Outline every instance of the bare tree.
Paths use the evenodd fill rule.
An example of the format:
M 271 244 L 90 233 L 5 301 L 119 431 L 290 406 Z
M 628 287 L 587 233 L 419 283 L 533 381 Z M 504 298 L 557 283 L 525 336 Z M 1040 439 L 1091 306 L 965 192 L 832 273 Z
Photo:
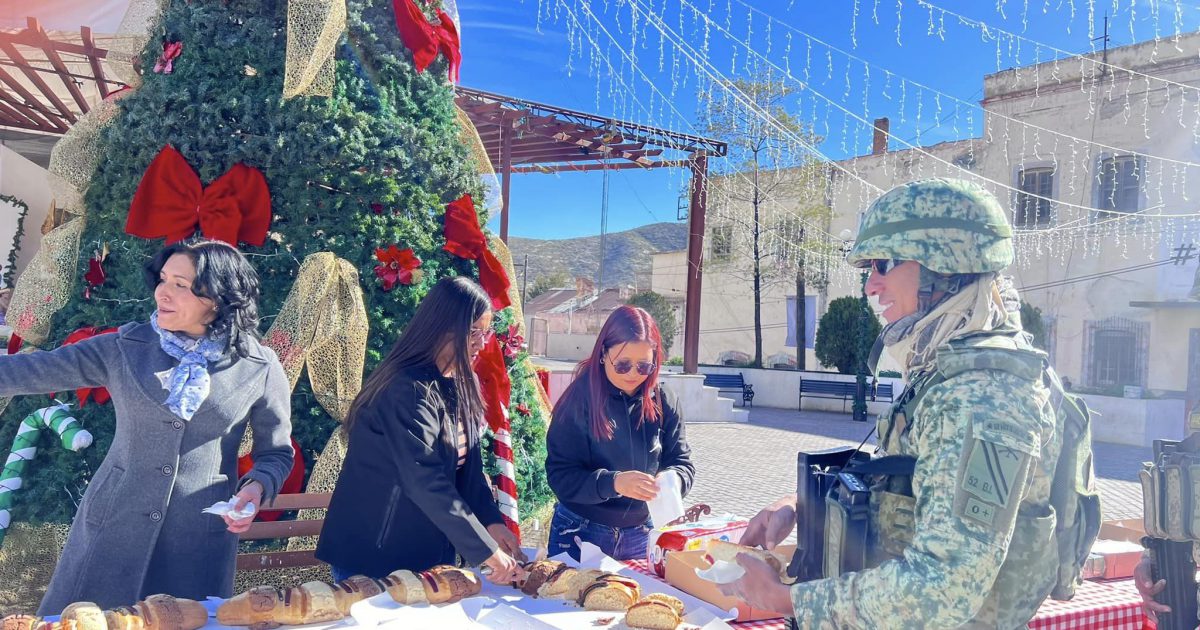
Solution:
M 794 88 L 772 78 L 769 72 L 754 80 L 742 79 L 727 80 L 719 86 L 723 99 L 701 99 L 708 105 L 700 114 L 706 133 L 728 143 L 730 157 L 714 169 L 718 176 L 711 187 L 710 199 L 714 212 L 712 247 L 718 262 L 726 251 L 732 273 L 748 272 L 753 288 L 754 366 L 763 366 L 762 297 L 776 283 L 795 281 L 797 293 L 797 351 L 799 367 L 804 368 L 804 293 L 807 285 L 825 285 L 828 239 L 813 237 L 825 233 L 829 215 L 825 167 L 812 150 L 820 141 L 809 126 L 792 116 L 786 109 Z M 750 247 L 749 259 L 733 254 L 739 237 L 748 237 Z M 746 261 L 750 269 L 741 268 Z

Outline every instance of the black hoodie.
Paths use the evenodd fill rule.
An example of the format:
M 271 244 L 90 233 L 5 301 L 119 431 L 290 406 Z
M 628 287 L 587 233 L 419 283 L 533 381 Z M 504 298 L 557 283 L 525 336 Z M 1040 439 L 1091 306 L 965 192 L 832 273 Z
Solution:
M 677 403 L 659 387 L 653 399 L 663 407 L 659 421 L 641 422 L 641 392 L 630 397 L 606 381 L 606 416 L 614 430 L 612 440 L 598 439 L 591 434 L 589 393 L 584 382 L 573 383 L 556 406 L 548 432 L 546 469 L 549 483 L 559 502 L 571 511 L 593 522 L 613 527 L 628 527 L 644 524 L 649 516 L 646 502 L 621 496 L 614 490 L 614 479 L 618 472 L 641 471 L 654 476 L 665 470 L 675 471 L 681 479 L 682 493 L 686 496 L 693 483 L 695 472 L 685 434 L 684 422 L 677 412 Z

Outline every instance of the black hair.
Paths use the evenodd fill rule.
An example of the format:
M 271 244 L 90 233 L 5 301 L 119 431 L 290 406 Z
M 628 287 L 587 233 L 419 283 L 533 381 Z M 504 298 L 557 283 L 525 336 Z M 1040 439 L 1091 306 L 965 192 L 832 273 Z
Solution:
M 448 277 L 440 279 L 422 301 L 405 329 L 389 353 L 371 373 L 352 405 L 345 422 L 346 431 L 350 430 L 362 405 L 369 403 L 381 392 L 389 388 L 402 371 L 408 368 L 421 365 L 436 365 L 437 357 L 447 342 L 452 343 L 456 407 L 454 411 L 458 419 L 472 432 L 483 422 L 484 406 L 478 383 L 474 376 L 469 350 L 471 330 L 474 322 L 491 310 L 491 300 L 483 289 L 475 282 L 465 277 Z
M 217 309 L 215 318 L 208 326 L 209 335 L 229 335 L 229 347 L 233 348 L 242 356 L 246 355 L 246 338 L 259 339 L 259 316 L 257 303 L 260 293 L 260 282 L 257 272 L 239 250 L 224 242 L 198 238 L 167 245 L 145 265 L 145 278 L 149 289 L 153 292 L 161 281 L 160 273 L 167 261 L 176 254 L 184 254 L 192 260 L 196 275 L 191 285 L 191 292 L 198 297 L 212 300 Z

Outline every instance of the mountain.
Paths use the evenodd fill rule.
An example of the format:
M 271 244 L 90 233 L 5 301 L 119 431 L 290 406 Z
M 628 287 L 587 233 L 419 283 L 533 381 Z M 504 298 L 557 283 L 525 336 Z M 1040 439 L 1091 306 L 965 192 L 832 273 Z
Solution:
M 604 286 L 636 285 L 640 288 L 647 285 L 651 269 L 651 254 L 685 249 L 687 245 L 687 224 L 665 222 L 642 226 L 631 230 L 607 234 L 605 244 Z M 526 254 L 529 258 L 528 283 L 531 287 L 537 278 L 563 272 L 569 279 L 579 276 L 596 280 L 600 246 L 600 235 L 567 239 L 538 239 L 510 237 L 508 245 L 516 265 L 516 284 L 522 281 L 521 265 Z

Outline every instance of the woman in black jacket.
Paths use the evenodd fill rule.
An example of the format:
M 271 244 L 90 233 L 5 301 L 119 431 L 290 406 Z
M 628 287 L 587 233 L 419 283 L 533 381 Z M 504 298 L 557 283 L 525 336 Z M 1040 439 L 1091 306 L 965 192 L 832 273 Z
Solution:
M 612 313 L 601 330 L 590 357 L 579 364 L 574 379 L 556 405 L 548 432 L 546 468 L 550 485 L 558 500 L 551 524 L 549 554 L 568 552 L 577 559 L 580 553 L 574 537 L 598 546 L 605 554 L 618 559 L 645 557 L 649 527 L 647 502 L 657 496 L 662 475 L 677 474 L 683 495 L 691 488 L 695 473 L 677 405 L 656 383 L 663 355 L 660 333 L 654 319 L 643 309 L 623 305 Z
M 490 338 L 492 315 L 488 295 L 471 280 L 460 277 L 441 279 L 422 302 L 392 350 L 370 375 L 345 420 L 350 445 L 329 507 L 315 556 L 331 565 L 335 582 L 357 574 L 379 579 L 398 569 L 421 571 L 438 564 L 454 564 L 456 552 L 471 566 L 485 565 L 491 569 L 490 580 L 507 585 L 523 572 L 514 557 L 521 555 L 516 537 L 504 526 L 483 469 L 479 438 L 483 420 L 483 404 L 471 361 Z

